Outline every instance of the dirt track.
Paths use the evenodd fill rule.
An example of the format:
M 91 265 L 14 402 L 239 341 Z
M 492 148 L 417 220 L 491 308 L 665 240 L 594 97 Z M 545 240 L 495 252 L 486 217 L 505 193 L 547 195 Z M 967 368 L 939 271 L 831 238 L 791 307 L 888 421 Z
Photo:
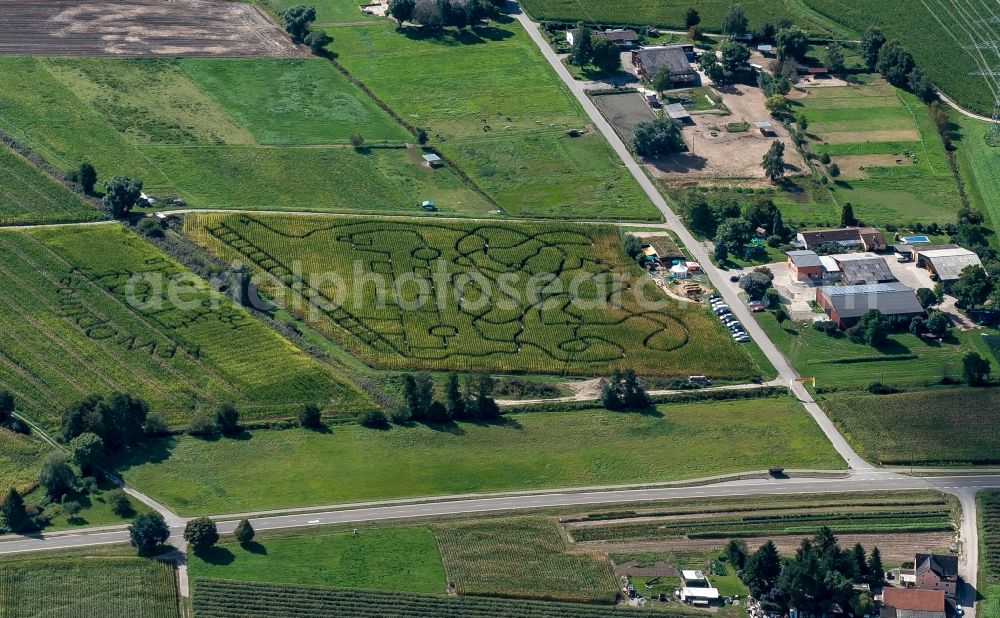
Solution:
M 77 2 L 62 0 L 0 0 L 0 55 L 94 56 L 174 56 L 301 57 L 307 54 L 291 42 L 282 29 L 268 19 L 258 7 L 242 3 L 214 0 L 97 0 Z

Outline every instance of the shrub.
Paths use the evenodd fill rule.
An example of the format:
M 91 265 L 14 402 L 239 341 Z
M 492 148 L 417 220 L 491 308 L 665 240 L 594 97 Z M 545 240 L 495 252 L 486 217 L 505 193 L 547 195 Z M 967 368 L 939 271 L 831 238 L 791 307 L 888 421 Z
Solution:
M 322 427 L 321 411 L 318 405 L 309 403 L 303 406 L 303 407 L 299 414 L 299 423 L 301 427 L 315 429 Z
M 220 434 L 220 430 L 215 415 L 200 414 L 192 418 L 189 424 L 187 431 L 189 435 L 209 438 L 216 437 Z
M 406 406 L 401 406 L 392 410 L 390 416 L 392 423 L 399 425 L 405 424 L 412 420 L 412 414 Z
M 76 475 L 64 454 L 60 452 L 53 452 L 42 463 L 38 476 L 38 482 L 45 490 L 48 496 L 53 499 L 59 499 L 72 488 L 76 480 Z
M 234 532 L 234 537 L 240 545 L 244 545 L 252 541 L 255 535 L 255 531 L 248 520 L 244 518 L 240 520 Z
M 109 506 L 114 514 L 120 517 L 127 517 L 134 514 L 134 509 L 124 490 L 117 488 L 108 492 L 105 498 L 106 502 Z
M 162 226 L 155 220 L 149 217 L 141 219 L 137 225 L 138 232 L 147 237 L 156 238 L 162 237 L 164 234 Z
M 831 157 L 828 152 L 823 151 L 825 152 L 820 153 L 819 160 L 822 164 L 827 165 L 831 163 Z
M 868 385 L 867 390 L 873 394 L 882 395 L 898 393 L 902 392 L 902 390 L 896 387 L 884 384 L 882 382 L 876 381 Z
M 362 414 L 359 418 L 358 421 L 362 426 L 373 429 L 380 429 L 384 430 L 389 428 L 389 422 L 387 416 L 382 412 L 378 410 L 372 410 Z
M 146 420 L 143 427 L 143 431 L 146 436 L 153 437 L 162 437 L 170 434 L 170 429 L 164 418 L 158 414 L 151 414 Z
M 236 407 L 230 403 L 223 403 L 220 407 L 216 415 L 216 421 L 220 431 L 224 434 L 229 435 L 237 433 L 241 430 L 239 423 L 239 413 Z
M 841 172 L 839 166 L 835 163 L 831 163 L 828 167 L 828 172 L 830 176 L 835 178 L 840 176 Z

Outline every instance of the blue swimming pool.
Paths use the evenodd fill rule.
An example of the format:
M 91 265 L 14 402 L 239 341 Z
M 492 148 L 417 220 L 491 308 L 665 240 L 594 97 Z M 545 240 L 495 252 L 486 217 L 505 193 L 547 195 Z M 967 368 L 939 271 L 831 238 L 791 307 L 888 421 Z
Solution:
M 906 237 L 901 237 L 900 241 L 906 244 L 929 243 L 930 241 L 927 236 L 908 236 Z

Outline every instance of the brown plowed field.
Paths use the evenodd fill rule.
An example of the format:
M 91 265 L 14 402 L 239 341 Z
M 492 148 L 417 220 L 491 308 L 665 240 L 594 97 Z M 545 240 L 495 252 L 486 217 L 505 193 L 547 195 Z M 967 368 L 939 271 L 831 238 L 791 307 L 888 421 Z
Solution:
M 269 20 L 259 8 L 248 4 L 218 0 L 114 0 L 71 2 L 63 0 L 0 0 L 0 55 L 96 56 L 179 56 L 298 57 L 306 55 L 304 51 L 292 43 L 281 28 Z

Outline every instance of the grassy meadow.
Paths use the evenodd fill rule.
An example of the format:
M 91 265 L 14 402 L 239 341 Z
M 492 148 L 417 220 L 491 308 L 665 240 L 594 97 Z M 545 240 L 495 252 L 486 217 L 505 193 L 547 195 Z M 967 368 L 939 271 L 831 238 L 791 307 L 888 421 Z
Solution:
M 988 123 L 969 118 L 956 113 L 951 116 L 956 130 L 952 132 L 957 136 L 957 158 L 961 172 L 974 206 L 987 216 L 986 225 L 994 230 L 1000 229 L 1000 148 L 988 145 L 985 137 L 989 129 Z M 995 243 L 997 237 L 991 236 Z
M 45 174 L 19 155 L 5 146 L 0 146 L 0 225 L 16 225 L 92 221 L 101 219 L 102 215 L 88 203 L 61 184 Z
M 879 78 L 871 78 L 868 85 L 811 88 L 796 110 L 809 120 L 807 133 L 813 141 L 813 148 L 818 154 L 827 153 L 842 171 L 829 186 L 838 203 L 852 202 L 857 217 L 870 222 L 896 221 L 946 224 L 954 221 L 955 214 L 961 207 L 961 199 L 941 141 L 924 105 L 909 93 L 893 88 Z
M 782 465 L 791 468 L 840 468 L 843 464 L 818 428 L 793 399 L 771 398 L 738 401 L 659 406 L 651 414 L 624 414 L 599 410 L 508 415 L 497 424 L 458 423 L 441 426 L 413 425 L 380 432 L 352 424 L 336 427 L 326 434 L 304 430 L 253 431 L 244 439 L 226 439 L 210 442 L 185 436 L 152 441 L 118 466 L 126 481 L 185 514 L 222 513 L 356 501 L 507 490 L 663 481 Z
M 582 224 L 425 222 L 410 219 L 384 220 L 294 216 L 254 216 L 213 213 L 186 217 L 185 233 L 224 260 L 240 260 L 271 278 L 263 287 L 303 320 L 372 365 L 380 367 L 603 375 L 616 368 L 635 368 L 654 375 L 689 375 L 693 373 L 743 380 L 759 371 L 748 355 L 702 307 L 666 301 L 659 291 L 641 289 L 646 277 L 622 251 L 615 229 Z M 330 275 L 297 291 L 291 276 L 296 262 L 303 272 Z M 381 297 L 371 281 L 359 273 L 383 280 Z M 550 274 L 557 278 L 543 289 L 537 283 Z M 663 301 L 655 308 L 639 301 L 644 298 Z M 621 303 L 605 302 L 608 295 L 620 295 Z
M 567 137 L 566 130 L 584 130 L 588 123 L 585 114 L 518 23 L 504 20 L 460 33 L 451 30 L 435 39 L 413 29 L 398 31 L 391 23 L 335 29 L 332 47 L 343 64 L 410 123 L 428 130 L 431 140 L 454 159 L 512 215 L 612 219 L 659 219 L 658 213 L 599 134 Z
M 46 558 L 0 563 L 0 605 L 4 616 L 15 618 L 34 616 L 94 616 L 107 615 L 125 618 L 175 618 L 179 616 L 176 584 L 172 566 L 165 563 L 147 559 L 114 557 L 90 557 L 86 558 Z
M 880 396 L 852 394 L 827 396 L 822 406 L 844 434 L 867 460 L 885 464 L 994 464 L 1000 462 L 1000 440 L 995 430 L 997 409 L 1000 405 L 1000 389 L 948 388 Z
M 457 594 L 526 598 L 560 601 L 594 603 L 614 603 L 617 595 L 617 585 L 608 556 L 601 554 L 570 554 L 555 522 L 549 518 L 535 517 L 513 518 L 443 524 L 434 527 L 449 580 L 455 586 Z
M 357 533 L 313 530 L 306 533 L 262 534 L 245 547 L 228 538 L 208 550 L 190 551 L 188 556 L 190 577 L 196 582 L 203 578 L 385 590 L 405 592 L 443 593 L 446 586 L 445 574 L 434 535 L 427 528 L 401 527 L 397 528 L 363 529 Z
M 293 414 L 307 401 L 344 411 L 371 406 L 369 399 L 326 366 L 306 355 L 138 237 L 113 224 L 80 228 L 62 227 L 0 233 L 0 251 L 11 258 L 0 265 L 1 319 L 7 338 L 0 356 L 0 386 L 14 393 L 19 409 L 49 428 L 57 425 L 62 408 L 90 395 L 126 390 L 147 400 L 155 412 L 163 413 L 170 422 L 183 424 L 195 410 L 227 401 L 237 403 L 246 418 Z M 171 288 L 176 291 L 177 304 L 168 300 Z
M 817 387 L 862 390 L 875 381 L 905 387 L 937 385 L 944 379 L 962 379 L 962 357 L 970 351 L 976 351 L 985 356 L 989 353 L 979 333 L 954 331 L 952 336 L 940 343 L 907 333 L 892 334 L 884 345 L 877 348 L 852 342 L 847 336 L 831 336 L 813 329 L 810 323 L 787 321 L 780 326 L 771 312 L 754 314 L 762 328 L 803 377 L 817 378 Z

